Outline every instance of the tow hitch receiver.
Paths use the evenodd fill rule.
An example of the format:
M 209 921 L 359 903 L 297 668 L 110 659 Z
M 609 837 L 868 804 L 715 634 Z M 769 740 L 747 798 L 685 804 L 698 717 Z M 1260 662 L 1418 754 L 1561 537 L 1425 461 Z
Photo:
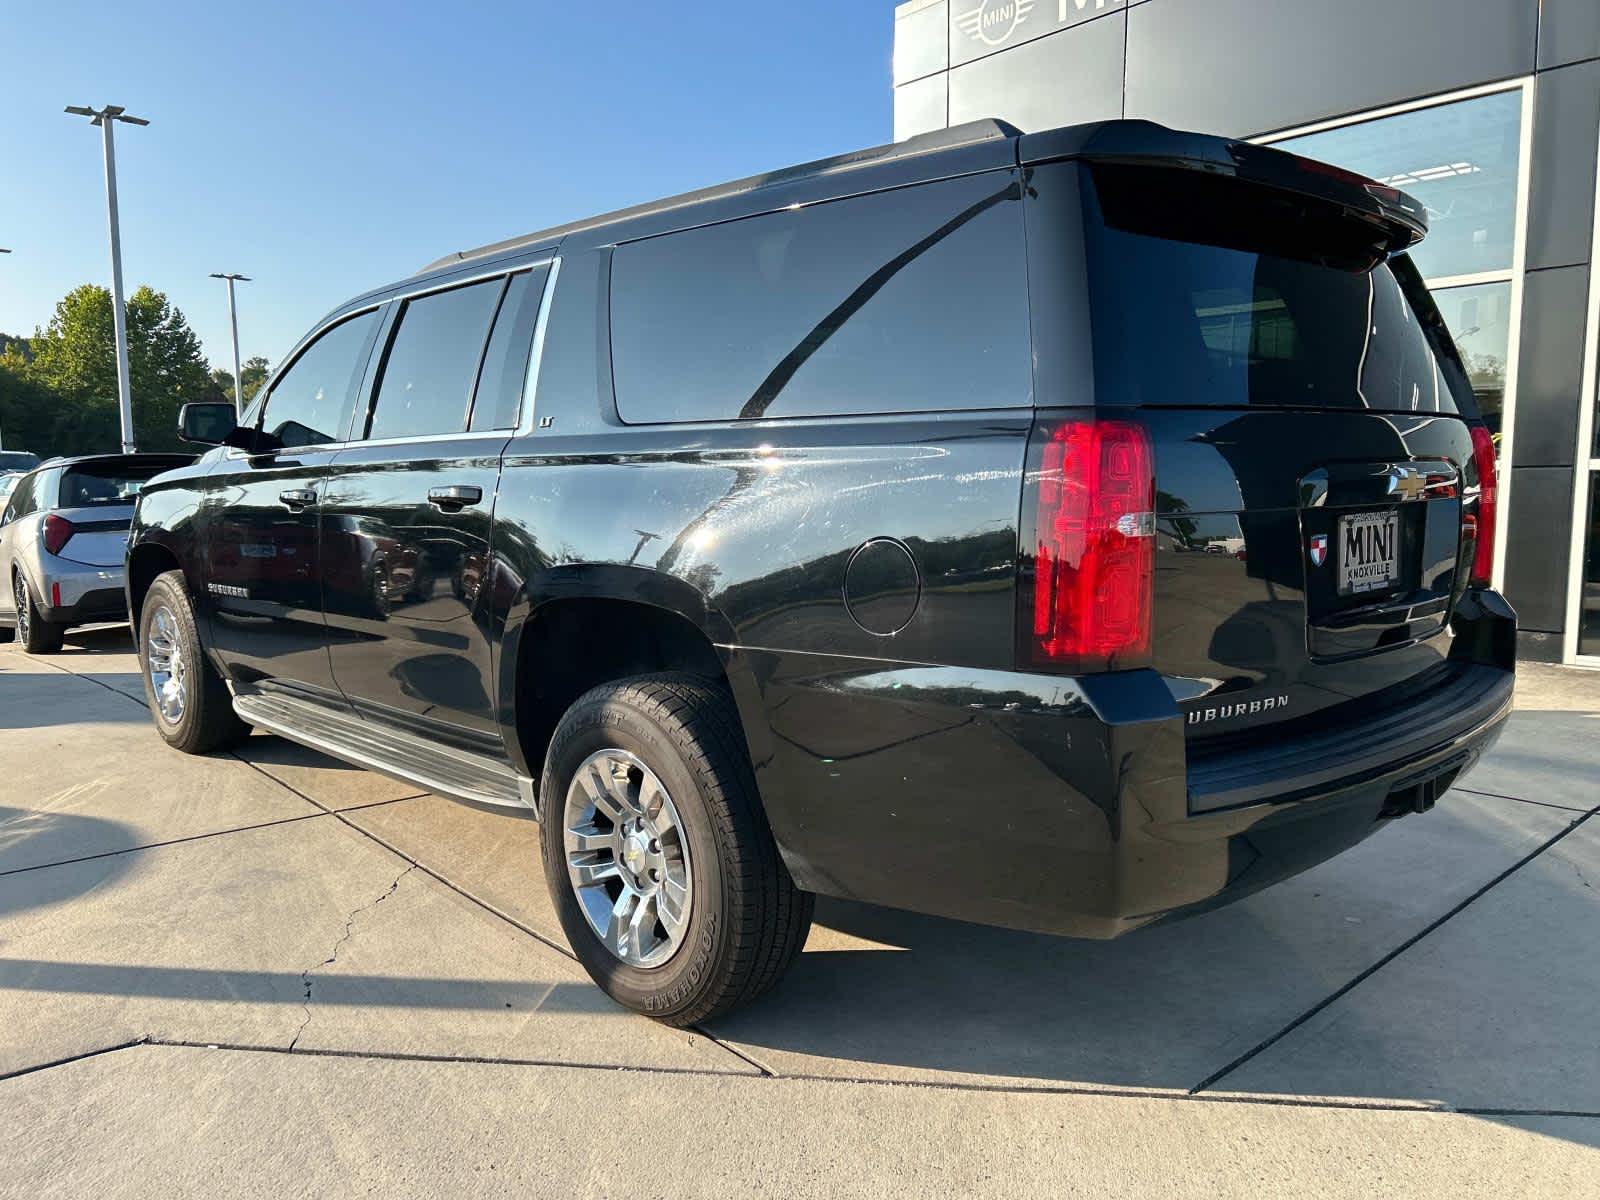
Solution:
M 1438 798 L 1446 792 L 1468 762 L 1469 755 L 1460 755 L 1443 763 L 1433 765 L 1423 775 L 1410 777 L 1398 783 L 1391 789 L 1379 814 L 1378 820 L 1392 819 L 1413 813 L 1423 813 L 1433 808 Z

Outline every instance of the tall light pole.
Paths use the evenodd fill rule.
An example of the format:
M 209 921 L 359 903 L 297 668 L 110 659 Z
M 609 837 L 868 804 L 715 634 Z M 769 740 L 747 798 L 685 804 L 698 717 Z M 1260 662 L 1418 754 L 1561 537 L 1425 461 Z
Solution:
M 235 296 L 235 283 L 251 281 L 249 277 L 234 273 L 211 273 L 210 277 L 226 280 L 227 285 L 230 319 L 232 330 L 233 371 L 235 384 L 236 415 L 241 417 L 244 410 Z
M 114 152 L 113 127 L 117 121 L 142 126 L 150 124 L 147 120 L 127 115 L 123 106 L 107 105 L 101 111 L 82 106 L 67 106 L 65 112 L 90 118 L 92 123 L 102 128 L 112 271 L 112 292 L 122 444 L 123 453 L 134 453 L 135 447 L 131 403 L 126 322 L 124 307 Z

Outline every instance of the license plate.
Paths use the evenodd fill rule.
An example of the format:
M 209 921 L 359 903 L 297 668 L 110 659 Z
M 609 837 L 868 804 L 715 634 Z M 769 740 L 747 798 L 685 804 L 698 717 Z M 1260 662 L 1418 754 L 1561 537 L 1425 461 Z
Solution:
M 1398 579 L 1398 550 L 1399 532 L 1397 511 L 1343 516 L 1339 522 L 1337 587 L 1340 594 L 1349 595 L 1385 590 L 1394 586 Z

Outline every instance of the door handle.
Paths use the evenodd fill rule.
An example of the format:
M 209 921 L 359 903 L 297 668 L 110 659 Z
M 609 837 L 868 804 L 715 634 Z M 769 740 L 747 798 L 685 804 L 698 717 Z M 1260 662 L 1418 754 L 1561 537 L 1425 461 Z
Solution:
M 292 510 L 299 510 L 316 502 L 316 490 L 305 488 L 280 490 L 278 498 L 281 503 Z
M 457 511 L 466 506 L 478 504 L 482 498 L 482 488 L 472 485 L 450 485 L 430 488 L 428 494 L 429 503 L 445 511 Z

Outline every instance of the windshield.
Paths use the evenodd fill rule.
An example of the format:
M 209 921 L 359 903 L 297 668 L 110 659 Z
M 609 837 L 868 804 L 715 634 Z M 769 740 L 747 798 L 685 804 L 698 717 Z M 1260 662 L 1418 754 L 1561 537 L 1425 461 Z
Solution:
M 0 451 L 0 472 L 7 471 L 27 471 L 39 465 L 39 459 L 37 455 L 30 452 L 16 451 Z
M 1335 205 L 1232 179 L 1173 169 L 1097 166 L 1086 175 L 1087 249 L 1093 301 L 1092 331 L 1098 390 L 1109 402 L 1142 405 L 1269 406 L 1476 414 L 1471 394 L 1435 309 L 1405 255 L 1386 260 L 1364 227 L 1343 217 Z

